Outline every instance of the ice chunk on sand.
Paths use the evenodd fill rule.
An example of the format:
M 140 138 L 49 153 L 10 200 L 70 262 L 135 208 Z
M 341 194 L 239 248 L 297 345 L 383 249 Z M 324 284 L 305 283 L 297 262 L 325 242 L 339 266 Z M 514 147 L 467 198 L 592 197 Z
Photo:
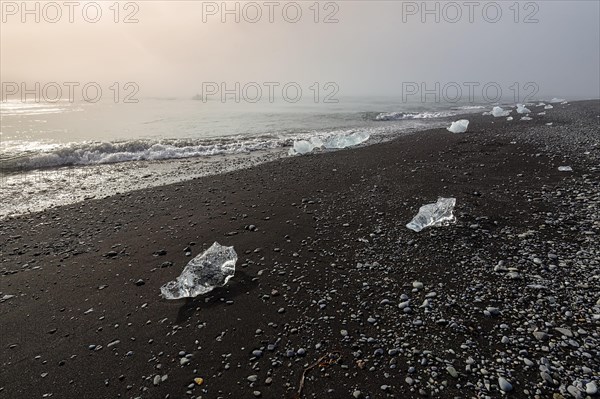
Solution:
M 546 112 L 540 112 L 536 115 L 542 116 L 546 115 Z
M 316 148 L 324 147 L 328 149 L 342 149 L 348 147 L 357 145 L 367 141 L 370 137 L 369 133 L 365 132 L 357 132 L 349 134 L 340 134 L 331 136 L 324 141 L 319 137 L 312 137 L 308 140 L 304 140 L 294 141 L 293 146 L 289 151 L 290 155 L 304 154 L 312 152 Z
M 175 280 L 167 283 L 161 287 L 161 294 L 167 299 L 178 299 L 186 297 L 194 297 L 212 291 L 214 288 L 224 286 L 235 273 L 235 267 L 238 257 L 233 247 L 220 246 L 216 241 L 208 250 L 192 259 L 185 267 L 180 276 Z
M 507 116 L 509 115 L 511 111 L 509 110 L 505 110 L 502 108 L 498 106 L 495 106 L 492 110 L 492 115 L 495 117 L 502 117 Z
M 510 121 L 514 120 L 513 119 L 513 117 L 509 117 L 505 120 Z
M 317 148 L 323 147 L 324 143 L 319 137 L 315 136 L 310 138 L 310 142 L 315 148 L 319 147 Z
M 325 148 L 330 149 L 340 149 L 360 144 L 368 140 L 370 137 L 369 133 L 365 132 L 357 132 L 349 134 L 342 134 L 334 136 L 326 140 L 324 144 L 323 144 Z
M 559 166 L 558 169 L 559 171 L 564 172 L 571 172 L 573 171 L 572 167 L 568 166 Z
M 466 132 L 467 129 L 469 124 L 469 121 L 465 119 L 462 119 L 452 123 L 451 125 L 447 130 L 453 133 L 462 133 Z
M 547 110 L 549 109 L 553 109 L 554 108 L 553 106 L 549 104 L 550 105 L 547 105 L 543 108 Z
M 303 154 L 310 153 L 315 147 L 315 145 L 308 141 L 304 140 L 300 140 L 298 141 L 294 141 L 292 150 L 291 148 L 290 151 L 290 155 Z
M 530 117 L 525 116 L 520 119 L 523 121 L 530 121 L 533 119 Z
M 531 111 L 522 104 L 517 104 L 517 113 L 522 114 L 527 114 L 531 112 Z
M 453 209 L 456 202 L 456 198 L 443 198 L 439 197 L 436 203 L 427 204 L 423 206 L 421 206 L 418 213 L 406 227 L 416 232 L 419 232 L 427 227 L 434 226 L 439 226 L 448 223 L 455 222 L 455 217 L 453 214 Z

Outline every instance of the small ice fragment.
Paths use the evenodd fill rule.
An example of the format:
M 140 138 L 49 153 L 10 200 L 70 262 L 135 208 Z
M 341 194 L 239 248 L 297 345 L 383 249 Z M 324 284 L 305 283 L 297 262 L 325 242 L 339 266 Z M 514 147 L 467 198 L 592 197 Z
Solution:
M 549 123 L 544 124 L 547 126 L 552 126 L 553 124 L 553 122 L 549 122 Z
M 319 137 L 315 136 L 310 138 L 310 142 L 315 148 L 319 147 L 317 148 L 323 147 L 324 143 Z
M 564 172 L 571 172 L 573 171 L 572 167 L 568 166 L 559 166 L 558 169 L 559 171 Z
M 192 259 L 185 267 L 179 277 L 175 280 L 167 283 L 161 287 L 161 294 L 167 299 L 178 299 L 186 297 L 194 297 L 212 291 L 214 288 L 224 286 L 235 273 L 235 267 L 238 257 L 233 247 L 220 246 L 216 241 L 208 250 Z
M 427 227 L 444 225 L 443 224 L 455 222 L 456 218 L 453 214 L 453 209 L 456 202 L 456 198 L 443 198 L 439 197 L 437 202 L 421 206 L 418 213 L 406 227 L 416 232 L 419 232 Z
M 356 132 L 349 134 L 340 134 L 329 137 L 324 141 L 319 137 L 316 136 L 312 137 L 308 140 L 304 140 L 294 141 L 293 146 L 289 151 L 289 155 L 307 154 L 311 152 L 316 148 L 324 147 L 328 149 L 342 149 L 348 147 L 357 145 L 367 141 L 370 137 L 369 133 L 365 132 Z
M 10 299 L 15 297 L 15 295 L 12 295 L 6 294 L 1 297 L 0 298 L 0 302 L 3 302 Z
M 549 104 L 545 106 L 544 109 L 549 110 L 547 109 L 551 109 L 555 108 L 551 105 Z
M 357 145 L 367 141 L 370 137 L 369 133 L 361 131 L 349 134 L 342 134 L 331 137 L 324 142 L 324 147 L 328 149 L 341 149 Z
M 509 117 L 505 120 L 510 121 L 514 120 L 513 119 L 513 117 Z
M 292 150 L 293 150 L 294 154 L 292 155 L 299 154 L 304 154 L 309 153 L 313 150 L 315 146 L 310 142 L 305 140 L 300 140 L 298 141 L 294 141 Z M 291 154 L 293 152 L 291 151 L 290 151 Z
M 451 125 L 447 130 L 453 133 L 462 133 L 466 132 L 467 129 L 469 124 L 469 121 L 465 119 L 462 119 L 452 123 Z
M 517 113 L 522 114 L 526 114 L 531 112 L 530 110 L 523 105 L 521 104 L 517 104 Z
M 546 112 L 539 112 L 537 115 L 544 116 L 542 115 L 546 115 Z
M 495 117 L 500 117 L 507 116 L 509 115 L 511 111 L 509 110 L 505 110 L 502 108 L 498 106 L 495 106 L 492 110 L 492 115 Z
M 529 121 L 533 119 L 530 117 L 525 116 L 520 119 L 523 121 Z

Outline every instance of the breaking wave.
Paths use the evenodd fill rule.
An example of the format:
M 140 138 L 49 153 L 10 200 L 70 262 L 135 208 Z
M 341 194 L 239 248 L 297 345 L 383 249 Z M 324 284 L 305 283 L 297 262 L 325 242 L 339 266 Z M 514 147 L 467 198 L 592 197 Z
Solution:
M 431 112 L 411 113 L 399 112 L 379 113 L 375 118 L 376 121 L 395 121 L 399 120 L 422 119 L 443 118 L 456 115 L 456 113 L 451 111 L 442 111 L 438 112 Z
M 95 165 L 131 161 L 144 161 L 198 157 L 204 156 L 246 153 L 253 151 L 272 149 L 285 146 L 287 141 L 283 139 L 273 138 L 253 138 L 242 140 L 225 140 L 213 141 L 188 139 L 152 140 L 137 140 L 117 142 L 92 142 L 74 143 L 56 146 L 37 152 L 32 151 L 17 153 L 0 158 L 2 170 L 6 172 L 65 166 Z

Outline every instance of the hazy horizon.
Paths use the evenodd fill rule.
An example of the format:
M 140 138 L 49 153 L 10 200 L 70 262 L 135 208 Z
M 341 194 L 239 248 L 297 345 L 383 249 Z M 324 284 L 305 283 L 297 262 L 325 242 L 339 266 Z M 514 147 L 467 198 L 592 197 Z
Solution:
M 272 11 L 273 22 L 269 22 L 268 8 L 261 2 L 227 2 L 237 14 L 221 15 L 221 2 L 132 2 L 136 7 L 119 10 L 118 17 L 108 3 L 101 3 L 102 18 L 96 23 L 86 22 L 80 9 L 89 2 L 82 2 L 73 14 L 74 22 L 69 24 L 65 8 L 59 22 L 51 23 L 56 10 L 43 8 L 48 2 L 28 2 L 33 11 L 38 3 L 40 22 L 34 22 L 36 15 L 24 13 L 19 3 L 3 1 L 0 70 L 1 82 L 33 83 L 64 82 L 98 82 L 105 90 L 114 82 L 134 82 L 139 88 L 138 98 L 159 97 L 187 98 L 201 92 L 205 82 L 245 85 L 252 82 L 298 83 L 306 95 L 316 81 L 324 94 L 324 84 L 334 82 L 338 89 L 338 98 L 368 96 L 399 97 L 407 83 L 429 87 L 459 84 L 467 95 L 468 85 L 476 83 L 474 94 L 491 82 L 501 87 L 504 96 L 511 96 L 516 82 L 521 95 L 529 90 L 526 84 L 534 82 L 538 97 L 560 96 L 568 99 L 600 97 L 600 20 L 600 3 L 584 1 L 520 2 L 517 13 L 513 3 L 500 3 L 501 17 L 492 24 L 496 7 L 490 2 L 475 2 L 470 21 L 469 9 L 458 2 L 459 8 L 449 7 L 447 2 L 428 2 L 428 10 L 438 9 L 437 15 L 422 13 L 421 2 L 345 1 L 320 3 L 318 17 L 312 2 L 297 2 L 303 14 L 296 24 L 288 21 L 297 8 L 287 6 L 292 2 L 280 2 Z M 250 22 L 258 9 L 262 12 L 261 20 Z M 139 22 L 122 23 L 128 15 Z M 457 9 L 463 15 L 455 19 Z M 328 16 L 332 23 L 323 23 Z

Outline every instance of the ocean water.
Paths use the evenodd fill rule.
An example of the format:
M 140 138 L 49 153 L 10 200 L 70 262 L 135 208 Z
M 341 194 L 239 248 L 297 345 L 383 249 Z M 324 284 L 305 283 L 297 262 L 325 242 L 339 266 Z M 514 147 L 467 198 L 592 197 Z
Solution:
M 279 101 L 254 104 L 170 98 L 151 98 L 130 104 L 105 102 L 93 103 L 73 103 L 65 101 L 49 103 L 10 101 L 0 102 L 0 185 L 1 217 L 114 194 L 136 189 L 181 181 L 208 174 L 232 170 L 285 156 L 295 140 L 317 137 L 323 139 L 360 132 L 369 134 L 370 138 L 366 144 L 388 140 L 400 134 L 445 125 L 453 115 L 481 111 L 489 106 L 474 104 L 408 103 L 392 98 L 346 98 L 334 104 L 303 102 L 292 104 Z

